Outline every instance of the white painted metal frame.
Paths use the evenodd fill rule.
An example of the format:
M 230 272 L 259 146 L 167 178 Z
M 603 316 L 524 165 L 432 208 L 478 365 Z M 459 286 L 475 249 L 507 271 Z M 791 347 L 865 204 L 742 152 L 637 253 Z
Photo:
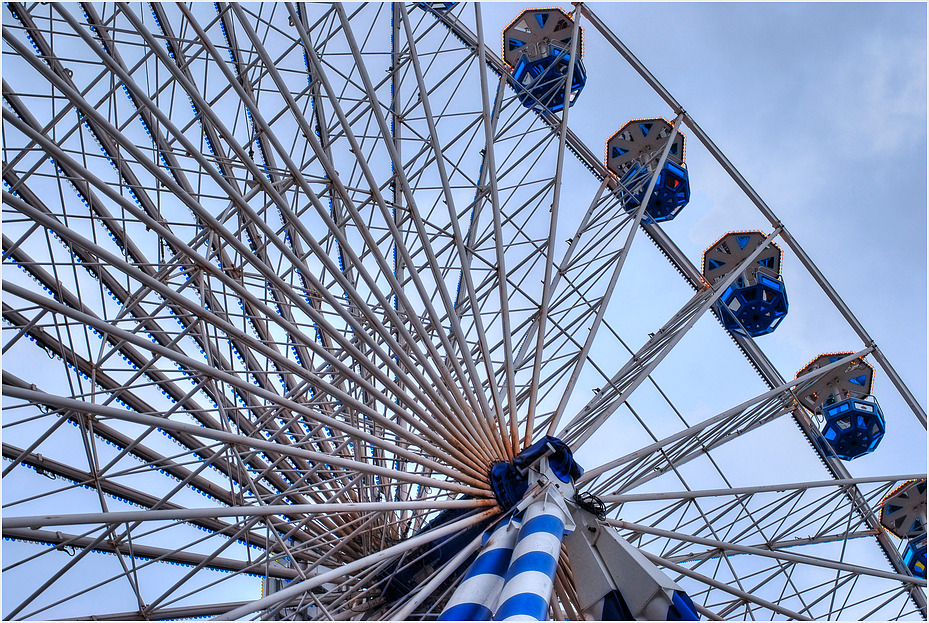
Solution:
M 750 338 L 732 337 L 769 389 L 692 425 L 655 376 L 733 278 L 711 287 L 660 226 L 642 224 L 645 206 L 625 212 L 634 190 L 650 196 L 656 180 L 625 189 L 569 127 L 569 110 L 537 113 L 520 104 L 480 4 L 439 12 L 414 4 L 9 4 L 3 17 L 3 296 L 4 618 L 172 618 L 200 616 L 329 619 L 435 617 L 455 588 L 458 566 L 480 547 L 480 531 L 444 566 L 428 562 L 442 536 L 465 533 L 500 515 L 488 484 L 487 468 L 554 430 L 577 451 L 608 450 L 577 484 L 604 500 L 611 523 L 687 590 L 707 618 L 925 618 L 925 581 L 913 578 L 902 563 L 899 544 L 880 529 L 874 509 L 893 486 L 924 474 L 854 476 L 824 449 L 814 423 L 792 393 L 848 359 L 788 382 Z M 773 227 L 767 240 L 781 237 L 863 342 L 853 357 L 872 355 L 924 427 L 926 412 L 812 260 L 708 136 L 587 5 L 576 5 L 566 85 L 575 69 L 579 29 L 604 38 L 666 102 L 674 119 L 711 152 Z M 643 230 L 682 275 L 679 310 L 636 351 L 611 313 L 623 295 L 633 240 Z M 731 462 L 750 435 L 776 427 L 790 413 L 825 468 L 818 480 L 783 479 L 733 487 Z M 552 616 L 580 619 L 571 568 L 563 559 L 553 580 Z M 636 444 L 620 450 L 603 443 L 605 430 L 621 416 Z M 412 591 L 390 601 L 388 588 L 405 568 L 425 568 Z M 673 426 L 637 414 L 639 402 L 674 413 Z M 458 512 L 451 524 L 421 532 L 442 510 Z M 586 382 L 598 388 L 589 402 L 578 394 Z M 598 340 L 617 348 L 599 353 Z

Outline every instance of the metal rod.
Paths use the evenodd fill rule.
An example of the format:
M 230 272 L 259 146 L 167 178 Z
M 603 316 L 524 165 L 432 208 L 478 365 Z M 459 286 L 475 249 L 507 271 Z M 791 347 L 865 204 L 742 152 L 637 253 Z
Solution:
M 450 560 L 427 582 L 420 587 L 417 587 L 415 596 L 409 598 L 406 604 L 398 610 L 388 613 L 383 619 L 388 620 L 394 620 L 403 621 L 407 620 L 414 610 L 429 596 L 474 553 L 482 549 L 482 542 L 486 533 L 482 532 L 474 538 L 471 542 Z M 466 573 L 462 581 L 467 579 Z
M 100 416 L 129 421 L 170 430 L 186 432 L 192 435 L 263 451 L 270 451 L 306 459 L 314 462 L 321 462 L 424 485 L 441 489 L 448 489 L 479 497 L 489 497 L 489 491 L 458 484 L 450 481 L 442 481 L 407 472 L 403 472 L 365 463 L 295 447 L 289 447 L 255 438 L 214 430 L 176 421 L 95 404 L 4 384 L 2 388 L 3 395 L 28 401 L 35 404 L 42 404 L 83 413 L 91 411 Z M 4 283 L 4 288 L 13 292 L 11 284 Z
M 475 417 L 474 412 L 479 411 L 477 399 L 464 382 L 460 387 L 445 366 L 442 358 L 416 314 L 409 314 L 408 319 L 422 336 L 431 361 L 440 366 L 441 380 L 436 384 L 448 392 L 456 392 L 457 397 L 450 400 L 451 407 L 462 422 L 464 430 L 471 430 L 473 435 L 472 442 L 478 444 L 479 452 L 489 459 L 488 449 L 493 445 L 490 439 Z M 415 266 L 403 241 L 403 235 L 396 226 L 383 198 L 377 190 L 378 186 L 370 169 L 362 156 L 362 152 L 350 129 L 350 125 L 328 80 L 313 46 L 307 46 L 307 53 L 340 121 L 361 169 L 372 188 L 373 195 L 397 244 L 397 248 L 404 263 L 409 266 Z M 416 271 L 411 271 L 410 276 L 422 298 L 423 303 L 437 328 L 437 335 L 449 352 L 453 352 L 451 345 L 440 326 L 435 310 Z M 393 149 L 392 141 L 387 141 L 385 145 L 391 153 L 395 171 L 411 209 L 411 216 L 418 216 L 412 208 L 415 204 L 403 171 L 402 164 Z M 415 309 L 404 297 L 401 284 L 397 283 L 389 267 L 377 252 L 372 256 L 382 267 L 383 276 L 390 282 L 405 309 Z M 297 18 L 295 11 L 288 2 L 287 7 L 295 21 L 295 26 L 303 39 L 309 41 L 309 36 Z M 426 250 L 431 250 L 421 222 L 413 218 Z M 465 375 L 457 359 L 451 359 L 452 366 L 459 378 L 464 379 Z M 360 223 L 364 222 L 350 204 L 345 206 Z M 333 171 L 332 183 L 342 187 L 337 172 Z M 392 307 L 385 299 L 385 313 L 396 315 Z M 343 23 L 346 18 L 338 5 L 336 9 Z M 364 228 L 360 226 L 358 232 L 371 238 Z M 374 90 L 363 73 L 368 91 Z M 307 136 L 311 143 L 315 145 L 315 137 L 312 133 Z M 383 115 L 378 115 L 378 122 L 386 126 Z M 350 44 L 354 44 L 354 39 L 350 37 L 350 30 L 346 29 L 346 36 L 350 38 Z M 372 284 L 372 289 L 377 296 L 379 291 L 376 285 Z M 398 317 L 398 329 L 404 329 Z M 368 244 L 377 248 L 372 239 Z M 375 106 L 373 110 L 376 114 L 380 110 Z M 390 136 L 388 127 L 384 136 Z M 359 69 L 364 66 L 359 60 Z M 408 343 L 413 344 L 411 336 Z
M 215 620 L 235 620 L 256 611 L 275 606 L 323 584 L 389 559 L 450 534 L 453 534 L 477 524 L 499 512 L 495 510 L 488 510 L 479 514 L 458 520 L 441 527 L 410 538 L 398 544 L 368 555 L 299 583 L 292 585 L 261 599 L 251 602 L 247 605 L 235 608 L 213 619 Z
M 613 269 L 610 280 L 602 299 L 598 304 L 597 312 L 582 349 L 577 357 L 577 361 L 569 378 L 567 386 L 555 412 L 551 418 L 547 434 L 553 435 L 568 403 L 572 395 L 583 366 L 586 362 L 589 351 L 593 344 L 620 274 L 630 251 L 635 235 L 644 216 L 658 180 L 668 158 L 670 151 L 678 132 L 681 115 L 677 116 L 672 124 L 672 130 L 663 149 L 629 230 L 625 243 L 622 248 Z
M 304 413 L 332 427 L 343 431 L 382 447 L 416 462 L 427 460 L 366 432 L 351 427 L 344 422 L 331 418 L 269 390 L 253 385 L 247 380 L 214 368 L 207 363 L 180 354 L 158 344 L 152 343 L 140 336 L 115 327 L 107 322 L 58 303 L 45 297 L 41 297 L 35 301 L 42 306 L 51 306 L 60 313 L 74 317 L 80 316 L 85 324 L 96 327 L 102 332 L 121 336 L 125 341 L 161 354 L 176 362 L 203 373 L 208 377 L 220 379 L 249 393 L 260 395 L 274 403 L 285 404 L 295 411 Z M 358 401 L 352 396 L 332 386 L 329 393 L 343 402 L 351 404 L 399 435 L 421 445 L 423 441 Z M 135 268 L 114 255 L 83 239 L 71 230 L 58 231 L 60 236 L 71 239 L 80 245 L 94 250 L 94 254 L 115 266 L 121 266 L 128 275 L 137 272 Z M 5 202 L 16 205 L 21 212 L 28 213 L 38 221 L 47 220 L 47 216 L 36 211 L 19 199 L 3 191 Z M 137 278 L 169 299 L 178 296 L 176 292 L 144 274 L 138 274 Z M 214 318 L 212 312 L 199 308 L 197 315 L 211 320 L 212 324 L 222 327 L 227 334 L 247 334 Z M 290 360 L 283 359 L 280 364 L 288 366 L 305 377 L 308 372 Z M 36 294 L 9 283 L 10 288 L 22 293 L 23 298 L 33 300 Z M 259 342 L 253 342 L 253 348 L 265 351 L 273 357 L 274 351 Z M 331 387 L 321 379 L 313 379 L 322 387 Z M 436 463 L 434 468 L 441 473 L 447 469 Z M 457 478 L 463 478 L 464 474 L 451 472 Z M 48 228 L 54 228 L 54 223 L 47 223 Z M 3 285 L 6 290 L 8 285 L 5 281 Z
M 353 324 L 354 320 L 332 296 L 325 287 L 320 284 L 315 282 L 312 272 L 308 269 L 301 272 L 308 279 L 313 281 L 316 292 L 328 300 L 336 312 L 343 314 L 347 322 Z M 192 98 L 198 101 L 203 109 L 205 114 L 213 117 L 213 122 L 227 137 L 229 133 L 222 125 L 220 121 L 215 118 L 215 112 L 210 109 L 202 99 L 197 91 L 186 84 L 187 80 L 182 74 L 177 73 L 177 77 L 178 81 L 185 85 L 185 89 Z M 310 305 L 305 305 L 302 297 L 295 293 L 290 294 L 290 300 L 295 304 L 303 307 L 306 312 L 319 323 L 324 326 L 328 326 L 328 321 L 319 314 Z M 216 231 L 222 231 L 222 228 L 216 223 L 211 215 L 200 210 L 198 205 L 195 201 L 191 201 L 188 206 L 194 210 L 199 212 L 204 221 L 211 224 Z M 178 136 L 180 141 L 186 145 L 188 150 L 192 156 L 199 159 L 203 159 L 202 154 L 191 145 L 187 144 L 185 137 L 177 129 L 173 129 L 173 133 Z M 290 286 L 283 281 L 279 276 L 272 272 L 267 272 L 265 276 L 285 291 L 290 291 Z M 249 257 L 250 251 L 247 247 L 243 247 L 243 243 L 233 236 L 227 236 L 226 239 L 230 245 L 244 248 L 238 249 L 244 256 Z M 317 252 L 317 257 L 324 261 L 330 260 L 304 229 L 301 232 L 311 244 Z M 166 118 L 164 112 L 155 107 L 151 107 L 152 113 L 158 116 L 159 120 L 165 127 L 173 128 L 170 119 Z M 274 232 L 267 229 L 267 225 L 253 214 L 252 221 L 265 229 L 263 230 L 268 239 L 278 240 Z M 283 210 L 287 204 L 278 194 L 275 188 L 269 185 L 265 190 L 271 195 L 275 197 L 277 205 Z M 314 205 L 319 204 L 318 200 L 306 184 L 302 175 L 296 175 L 295 179 L 302 184 L 304 190 L 312 200 L 316 199 Z M 129 87 L 134 87 L 134 84 L 128 76 L 124 76 L 122 71 L 117 65 L 111 68 L 113 72 L 120 76 Z M 297 266 L 303 264 L 299 259 L 294 256 L 292 251 L 284 245 L 279 248 L 284 255 L 292 256 L 291 259 Z M 205 170 L 208 170 L 216 179 L 216 181 L 220 186 L 227 187 L 228 183 L 220 176 L 211 170 L 211 168 L 204 164 Z M 226 285 L 234 289 L 237 287 L 234 281 L 229 280 L 227 275 L 220 271 L 215 276 L 219 279 L 226 281 Z M 244 163 L 254 165 L 249 159 L 245 158 L 244 153 L 241 148 L 236 146 L 234 140 L 229 144 L 241 153 L 238 154 Z M 271 312 L 264 316 L 280 323 L 284 321 L 282 317 L 275 313 Z M 254 173 L 257 180 L 261 183 L 267 185 L 268 182 L 264 176 L 256 169 Z M 238 204 L 240 209 L 247 213 L 251 213 L 251 207 L 246 203 L 239 201 Z M 428 427 L 420 426 L 419 431 L 428 437 L 435 435 Z M 152 49 L 158 54 L 167 54 L 157 43 L 152 41 Z M 144 36 L 148 34 L 143 25 L 134 21 L 134 25 L 138 28 L 140 33 Z M 97 51 L 104 63 L 112 63 L 111 59 L 101 51 Z M 238 195 L 234 188 L 227 188 L 230 198 L 235 200 Z M 90 110 L 87 115 L 100 117 L 100 123 L 105 125 L 106 121 L 102 119 L 96 111 Z M 389 367 L 393 365 L 392 359 L 385 352 L 383 359 Z M 367 362 L 368 358 L 360 353 L 356 355 L 356 361 L 363 362 Z M 406 386 L 415 393 L 418 391 L 419 384 L 411 383 Z M 165 61 L 170 69 L 176 72 L 180 70 L 168 59 Z M 262 119 L 260 114 L 256 109 L 253 113 L 253 117 L 260 123 Z M 201 32 L 202 37 L 205 44 L 213 49 L 211 44 L 205 34 Z M 203 270 L 209 270 L 216 274 L 215 267 L 208 263 Z M 137 18 L 126 8 L 126 13 L 130 20 L 137 20 Z M 332 329 L 329 334 L 338 339 L 341 333 Z M 381 374 L 381 371 L 371 365 L 370 371 L 376 375 Z M 347 342 L 343 341 L 343 346 L 351 351 L 354 347 Z M 73 20 L 74 19 L 60 8 L 60 11 L 65 18 Z M 90 37 L 82 29 L 76 28 L 77 32 L 83 36 Z M 298 335 L 301 333 L 291 328 L 288 330 L 291 335 Z M 156 168 L 152 172 L 157 175 L 164 175 L 161 171 Z M 391 405 L 393 401 L 387 400 L 384 404 L 389 408 L 393 408 Z M 233 87 L 243 88 L 232 78 Z M 410 366 L 409 370 L 415 374 L 418 369 L 414 366 Z M 245 101 L 249 98 L 243 91 L 240 95 Z M 161 180 L 170 187 L 173 180 Z M 372 291 L 377 295 L 378 289 L 372 283 Z M 397 366 L 396 371 L 403 375 L 405 371 Z M 180 196 L 184 196 L 183 189 L 176 189 Z M 239 295 L 249 299 L 249 294 L 246 292 Z M 359 326 L 355 325 L 356 330 L 364 334 L 364 332 Z M 353 292 L 351 285 L 346 282 L 344 286 L 348 288 Z M 306 344 L 312 348 L 317 347 L 313 342 Z M 225 64 L 220 61 L 219 66 L 225 70 Z M 379 392 L 370 392 L 370 395 L 379 396 Z M 269 140 L 274 140 L 273 134 L 270 134 L 269 128 Z M 300 226 L 297 219 L 291 218 L 291 220 L 296 222 L 298 227 Z M 140 162 L 145 162 L 144 158 L 137 156 Z M 430 387 L 429 383 L 423 383 L 422 387 Z M 417 405 L 410 404 L 410 408 L 417 409 Z M 365 383 L 364 379 L 358 378 L 359 383 Z M 373 322 L 371 326 L 379 326 L 378 322 Z M 132 145 L 125 147 L 132 152 Z M 319 351 L 322 356 L 326 357 L 325 352 Z M 385 332 L 385 340 L 390 338 Z M 406 433 L 400 431 L 395 431 L 402 435 Z M 390 386 L 389 379 L 384 382 Z M 186 7 L 180 6 L 181 10 L 184 11 Z M 339 362 L 333 364 L 338 366 L 342 364 Z M 196 22 L 191 23 L 197 28 Z M 400 412 L 401 417 L 406 414 Z M 338 277 L 337 270 L 334 274 Z M 373 312 L 370 318 L 374 318 Z M 389 422 L 386 426 L 390 428 Z M 322 209 L 320 204 L 318 209 Z M 132 209 L 131 204 L 128 209 Z M 196 258 L 196 254 L 191 256 Z M 19 42 L 14 40 L 17 45 Z
M 757 257 L 780 232 L 776 227 L 745 259 L 724 278 L 703 292 L 698 292 L 692 300 L 670 321 L 626 364 L 616 377 L 625 376 L 624 371 L 629 370 L 627 374 L 637 370 L 635 376 L 618 397 L 597 416 L 583 425 L 586 408 L 566 428 L 573 427 L 571 446 L 574 451 L 584 444 L 619 406 L 623 403 L 639 384 L 645 380 L 652 371 L 698 320 Z M 604 400 L 608 392 L 603 391 L 599 400 Z M 618 380 L 615 376 L 611 386 Z
M 508 399 L 509 432 L 510 438 L 509 447 L 515 452 L 518 447 L 518 420 L 515 376 L 507 283 L 507 275 L 502 228 L 501 206 L 499 192 L 496 160 L 494 143 L 495 117 L 491 109 L 485 49 L 481 44 L 478 48 L 479 71 L 482 99 L 482 123 L 484 131 L 485 158 L 484 165 L 487 171 L 493 221 L 493 230 L 496 264 L 495 268 L 497 288 L 499 294 L 506 391 Z M 476 2 L 474 6 L 478 40 L 483 41 L 482 3 Z M 499 105 L 503 84 L 499 83 L 496 103 Z
M 689 542 L 719 549 L 722 552 L 735 552 L 760 556 L 791 562 L 811 565 L 864 575 L 900 581 L 909 584 L 926 587 L 927 583 L 926 579 L 898 573 L 890 572 L 818 557 L 800 555 L 782 551 L 775 551 L 705 538 L 679 532 L 670 531 L 641 524 L 621 520 L 607 519 L 605 523 L 618 528 L 680 541 Z
M 587 470 L 577 482 L 578 486 L 589 482 L 599 475 L 628 461 L 639 459 L 653 452 L 674 441 L 692 437 L 697 431 L 702 430 L 714 424 L 736 417 L 750 407 L 788 392 L 794 387 L 818 379 L 823 375 L 855 359 L 866 355 L 870 349 L 865 349 L 823 367 L 819 368 L 746 401 L 716 416 L 709 418 L 627 455 L 608 462 L 600 466 Z
M 253 506 L 190 508 L 163 510 L 129 511 L 118 511 L 61 515 L 40 515 L 2 518 L 3 529 L 24 528 L 38 528 L 57 525 L 110 524 L 143 521 L 163 521 L 167 520 L 182 521 L 189 519 L 228 517 L 261 517 L 280 514 L 336 514 L 356 512 L 384 512 L 388 511 L 475 508 L 496 505 L 496 501 L 490 498 L 455 500 L 430 500 L 340 503 L 334 504 L 292 504 Z
M 926 478 L 926 473 L 894 476 L 878 476 L 781 484 L 746 487 L 669 492 L 662 491 L 653 493 L 608 495 L 599 496 L 601 501 L 611 503 L 621 503 L 637 501 L 667 500 L 676 499 L 693 499 L 703 497 L 732 496 L 770 492 L 783 492 L 789 490 L 803 490 L 824 487 L 844 487 L 850 485 L 885 482 L 893 483 Z
M 407 201 L 407 208 L 421 240 L 429 269 L 436 284 L 436 291 L 446 312 L 453 333 L 458 344 L 466 344 L 465 335 L 451 299 L 439 272 L 439 264 L 426 234 L 425 224 L 417 207 L 417 203 L 403 169 L 403 165 L 391 142 L 387 140 L 384 144 L 388 151 Z M 505 455 L 505 451 L 499 437 L 493 434 L 488 425 L 485 415 L 491 412 L 485 393 L 472 389 L 481 387 L 476 367 L 471 357 L 465 356 L 460 361 L 454 357 L 448 357 L 462 384 L 455 387 L 464 391 L 465 396 L 471 404 L 471 421 L 477 425 L 478 434 L 485 440 L 488 446 Z M 364 86 L 365 91 L 372 102 L 377 102 L 377 97 L 361 57 L 361 52 L 354 37 L 343 8 L 337 4 L 335 8 L 339 17 Z M 411 271 L 410 276 L 421 294 L 422 303 L 439 328 L 438 314 L 417 271 Z M 392 221 L 389 217 L 386 223 L 398 241 L 398 248 L 401 252 L 407 265 L 415 265 Z M 389 128 L 380 106 L 372 106 L 372 113 L 383 136 L 389 136 Z M 444 329 L 439 329 L 436 333 L 447 353 L 455 353 L 454 348 Z M 373 179 L 367 163 L 361 158 L 359 164 L 365 175 Z M 346 126 L 346 136 L 353 141 L 351 130 Z M 381 211 L 389 215 L 385 205 L 380 201 Z M 469 386 L 465 379 L 470 379 L 474 386 Z M 361 150 L 355 149 L 357 155 Z
M 507 428 L 504 423 L 503 412 L 497 389 L 492 361 L 480 308 L 471 273 L 467 268 L 467 253 L 458 221 L 458 217 L 441 147 L 441 143 L 438 134 L 415 44 L 415 39 L 406 8 L 402 2 L 398 4 L 406 35 L 420 99 L 429 132 L 429 143 L 432 147 L 452 230 L 452 238 L 462 265 L 462 276 L 471 305 L 471 312 L 478 341 L 478 347 L 488 381 L 492 406 L 498 427 L 496 438 L 497 445 L 504 450 L 504 458 L 512 460 L 515 450 L 500 438 L 506 433 Z M 465 348 L 465 343 L 459 342 L 460 347 Z M 490 417 L 490 413 L 486 412 L 485 420 Z
M 566 134 L 570 105 L 570 95 L 578 48 L 580 14 L 575 10 L 572 23 L 571 48 L 563 96 L 563 106 L 559 129 L 559 139 L 555 174 L 553 182 L 551 213 L 545 259 L 545 268 L 543 280 L 543 288 L 539 311 L 539 327 L 537 331 L 536 347 L 529 390 L 529 400 L 523 445 L 527 446 L 531 443 L 533 431 L 533 423 L 538 402 L 538 391 L 545 335 L 545 325 L 548 319 L 550 301 L 552 294 L 552 270 L 554 265 L 555 243 L 564 167 L 564 157 L 567 134 Z
M 640 550 L 649 560 L 674 572 L 693 579 L 708 586 L 721 590 L 749 603 L 753 603 L 785 616 L 792 620 L 811 620 L 811 619 L 779 605 L 752 594 L 735 588 L 726 583 L 707 576 L 681 565 L 676 564 L 645 550 Z

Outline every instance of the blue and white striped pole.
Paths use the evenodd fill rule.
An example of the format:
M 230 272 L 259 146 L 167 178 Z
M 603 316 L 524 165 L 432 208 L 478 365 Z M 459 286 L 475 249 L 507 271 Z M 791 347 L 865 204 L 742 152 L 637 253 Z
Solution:
M 523 620 L 548 620 L 548 610 L 566 522 L 567 512 L 562 495 L 558 492 L 547 491 L 526 508 L 497 608 L 494 617 L 494 621 Z
M 488 621 L 492 618 L 517 539 L 518 525 L 511 519 L 494 530 L 483 546 L 479 555 L 468 569 L 459 585 L 446 605 L 438 620 L 443 621 L 455 620 L 462 621 Z

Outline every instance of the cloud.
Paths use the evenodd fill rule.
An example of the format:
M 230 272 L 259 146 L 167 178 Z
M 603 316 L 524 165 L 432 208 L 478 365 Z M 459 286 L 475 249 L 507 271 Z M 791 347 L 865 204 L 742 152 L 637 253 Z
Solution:
M 926 46 L 925 33 L 920 36 L 876 31 L 868 33 L 862 41 L 858 54 L 837 65 L 826 77 L 830 87 L 843 96 L 834 100 L 835 106 L 829 123 L 839 134 L 845 149 L 864 157 L 889 154 L 916 141 L 925 141 L 926 105 Z M 849 125 L 859 132 L 847 132 Z

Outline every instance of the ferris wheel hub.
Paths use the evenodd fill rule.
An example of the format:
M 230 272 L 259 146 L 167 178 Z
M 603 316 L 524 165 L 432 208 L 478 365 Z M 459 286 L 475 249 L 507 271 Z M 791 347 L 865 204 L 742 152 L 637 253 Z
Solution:
M 554 479 L 564 483 L 568 483 L 581 477 L 585 471 L 574 461 L 572 452 L 566 443 L 552 436 L 546 436 L 516 454 L 512 462 L 499 461 L 492 465 L 490 475 L 491 487 L 498 502 L 504 510 L 509 510 L 524 498 L 531 483 L 529 469 L 543 458 L 547 459 L 549 468 Z

